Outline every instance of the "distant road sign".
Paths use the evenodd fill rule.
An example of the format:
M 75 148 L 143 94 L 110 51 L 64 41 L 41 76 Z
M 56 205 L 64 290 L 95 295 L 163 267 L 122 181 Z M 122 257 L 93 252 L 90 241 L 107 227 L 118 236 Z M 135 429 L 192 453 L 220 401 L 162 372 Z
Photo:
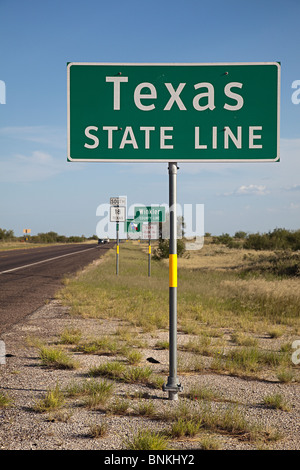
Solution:
M 125 222 L 126 218 L 126 207 L 124 206 L 111 206 L 110 209 L 110 221 L 113 222 Z
M 126 197 L 121 197 L 117 196 L 119 197 L 111 197 L 110 200 L 110 205 L 113 206 L 126 206 L 127 200 L 126 202 Z
M 280 64 L 276 62 L 260 63 L 171 64 L 69 63 L 67 67 L 68 99 L 68 161 L 160 161 L 171 162 L 188 161 L 227 162 L 250 161 L 279 161 Z
M 142 239 L 153 240 L 158 239 L 159 237 L 159 228 L 158 223 L 154 223 L 148 224 L 144 223 L 142 226 Z
M 124 226 L 125 232 L 130 233 L 136 233 L 141 231 L 141 224 L 133 219 L 127 219 L 125 222 Z
M 142 222 L 164 222 L 165 220 L 165 207 L 161 206 L 139 206 L 134 208 L 134 218 Z

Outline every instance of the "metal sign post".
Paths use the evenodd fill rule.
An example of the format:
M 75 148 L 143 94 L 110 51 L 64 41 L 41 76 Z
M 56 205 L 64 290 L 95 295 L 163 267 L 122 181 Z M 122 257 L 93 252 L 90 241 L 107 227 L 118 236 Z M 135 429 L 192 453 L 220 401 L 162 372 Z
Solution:
M 149 236 L 148 247 L 148 277 L 152 276 L 151 275 L 151 239 Z
M 119 272 L 119 224 L 117 221 L 116 226 L 116 239 L 117 243 L 116 250 L 116 273 L 118 276 Z
M 126 197 L 122 197 L 118 196 L 119 197 L 111 197 L 110 200 L 110 221 L 112 222 L 116 222 L 116 273 L 118 276 L 119 272 L 119 222 L 125 222 L 126 218 L 126 206 L 127 202 Z
M 151 208 L 146 208 L 148 222 L 142 224 L 142 240 L 148 240 L 148 277 L 152 276 L 151 275 L 151 255 L 152 249 L 151 244 L 151 240 L 154 239 L 154 240 L 159 238 L 159 226 L 157 221 L 153 223 L 150 218 L 151 214 L 147 210 Z M 165 220 L 165 208 L 163 208 L 163 213 L 160 207 L 159 209 L 155 209 L 157 212 L 156 216 L 157 220 L 161 219 Z M 137 220 L 141 220 L 140 219 L 144 220 L 142 215 L 141 217 L 141 212 L 136 210 L 136 214 Z
M 177 199 L 177 163 L 170 162 L 168 167 L 169 173 L 169 200 L 170 222 L 169 258 L 169 375 L 167 384 L 163 386 L 163 391 L 168 391 L 170 400 L 178 400 L 178 392 L 182 391 L 182 387 L 178 380 L 177 373 L 177 213 L 176 209 Z

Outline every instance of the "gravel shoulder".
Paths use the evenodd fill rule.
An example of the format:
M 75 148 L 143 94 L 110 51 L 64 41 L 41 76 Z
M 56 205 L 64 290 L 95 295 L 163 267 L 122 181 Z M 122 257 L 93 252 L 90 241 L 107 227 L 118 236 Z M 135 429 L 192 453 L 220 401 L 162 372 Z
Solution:
M 29 338 L 36 338 L 48 345 L 56 344 L 62 331 L 68 328 L 79 328 L 87 336 L 99 337 L 115 333 L 117 329 L 127 327 L 122 321 L 85 319 L 70 316 L 67 308 L 61 305 L 59 301 L 53 299 L 2 335 L 0 339 L 5 343 L 6 353 L 5 364 L 0 364 L 0 392 L 12 398 L 12 405 L 0 408 L 0 450 L 118 450 L 126 448 L 124 442 L 140 429 L 152 429 L 156 431 L 169 430 L 171 425 L 165 420 L 159 420 L 137 415 L 134 411 L 141 402 L 153 404 L 157 412 L 169 412 L 185 400 L 193 407 L 199 405 L 180 396 L 177 402 L 168 400 L 166 393 L 159 389 L 140 384 L 115 382 L 113 399 L 129 399 L 131 404 L 125 415 L 110 414 L 104 409 L 90 409 L 84 406 L 81 399 L 68 398 L 61 412 L 39 413 L 33 409 L 36 402 L 45 396 L 46 392 L 58 385 L 62 390 L 73 382 L 89 380 L 88 372 L 91 367 L 117 358 L 110 356 L 103 356 L 74 352 L 70 346 L 65 349 L 80 361 L 80 367 L 74 370 L 50 369 L 41 365 L 37 347 L 30 344 Z M 217 391 L 225 400 L 220 403 L 211 402 L 211 406 L 216 408 L 228 406 L 228 400 L 236 403 L 249 422 L 263 425 L 267 428 L 273 427 L 280 431 L 282 438 L 276 441 L 267 443 L 263 448 L 282 450 L 300 450 L 300 422 L 299 383 L 283 384 L 274 381 L 252 380 L 212 373 L 190 372 L 179 376 L 185 391 L 196 385 L 204 386 Z M 199 436 L 169 440 L 170 448 L 180 450 L 202 448 L 201 439 L 206 434 L 212 436 L 220 449 L 243 450 L 258 449 L 257 443 L 250 442 L 242 436 L 223 432 L 213 433 L 206 431 Z M 151 366 L 153 373 L 168 376 L 168 351 L 155 348 L 158 335 L 143 334 L 147 346 L 139 351 L 143 352 L 140 366 Z M 268 408 L 263 403 L 264 396 L 277 393 L 282 394 L 291 406 L 289 411 Z M 105 436 L 97 438 L 91 436 L 91 427 L 103 423 L 107 425 L 107 432 Z M 159 333 L 159 339 L 168 339 L 168 331 Z M 187 335 L 178 334 L 178 344 L 187 339 Z M 147 362 L 147 357 L 153 357 L 160 363 L 154 364 Z

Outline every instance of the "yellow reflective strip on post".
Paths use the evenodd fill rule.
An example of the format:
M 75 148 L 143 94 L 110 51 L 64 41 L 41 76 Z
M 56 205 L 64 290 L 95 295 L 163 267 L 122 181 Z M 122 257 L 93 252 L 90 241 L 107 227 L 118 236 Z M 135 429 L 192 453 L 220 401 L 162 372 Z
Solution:
M 169 287 L 177 287 L 177 254 L 169 254 Z
M 117 245 L 117 254 L 119 254 L 119 245 Z
M 151 254 L 151 245 L 149 245 L 148 253 Z

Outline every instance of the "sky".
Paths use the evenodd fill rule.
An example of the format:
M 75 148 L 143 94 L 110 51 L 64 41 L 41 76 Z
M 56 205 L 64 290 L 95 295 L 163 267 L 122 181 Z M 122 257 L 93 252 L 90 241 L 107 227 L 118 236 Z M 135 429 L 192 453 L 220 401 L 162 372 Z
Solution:
M 51 231 L 66 235 L 94 235 L 100 219 L 96 209 L 103 204 L 108 204 L 111 196 L 126 195 L 128 207 L 138 204 L 168 204 L 168 163 L 67 162 L 67 62 L 131 63 L 190 63 L 281 62 L 280 140 L 280 162 L 236 163 L 179 163 L 177 182 L 177 200 L 180 205 L 204 205 L 204 231 L 217 235 L 242 230 L 249 233 L 263 233 L 279 228 L 295 230 L 300 228 L 300 94 L 300 31 L 299 24 L 300 0 L 208 0 L 154 0 L 147 2 L 140 0 L 117 0 L 110 2 L 99 0 L 0 0 L 0 227 L 14 232 L 19 237 L 25 228 L 30 229 L 32 234 Z

